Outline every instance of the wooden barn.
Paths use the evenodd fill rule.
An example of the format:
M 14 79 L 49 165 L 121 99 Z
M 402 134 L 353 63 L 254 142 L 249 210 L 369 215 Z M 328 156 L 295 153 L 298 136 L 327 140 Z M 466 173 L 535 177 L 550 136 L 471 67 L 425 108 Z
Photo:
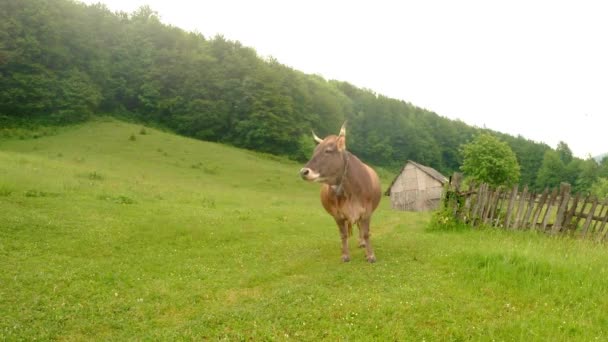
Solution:
M 447 178 L 433 168 L 419 164 L 413 161 L 409 160 L 402 169 L 393 181 L 385 193 L 386 196 L 390 196 L 392 208 L 396 210 L 411 211 L 430 211 L 436 209 L 440 203 L 444 185 L 448 182 Z

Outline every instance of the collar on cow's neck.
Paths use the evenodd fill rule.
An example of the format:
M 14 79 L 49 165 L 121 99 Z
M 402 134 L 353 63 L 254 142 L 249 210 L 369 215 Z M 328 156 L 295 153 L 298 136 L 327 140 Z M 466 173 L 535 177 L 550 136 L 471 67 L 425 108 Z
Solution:
M 344 170 L 338 184 L 336 185 L 331 186 L 331 187 L 336 195 L 339 196 L 343 195 L 344 191 L 344 187 L 343 186 L 346 175 L 348 170 L 349 163 L 349 159 L 350 153 L 346 150 L 345 149 L 342 153 L 343 158 L 344 162 Z

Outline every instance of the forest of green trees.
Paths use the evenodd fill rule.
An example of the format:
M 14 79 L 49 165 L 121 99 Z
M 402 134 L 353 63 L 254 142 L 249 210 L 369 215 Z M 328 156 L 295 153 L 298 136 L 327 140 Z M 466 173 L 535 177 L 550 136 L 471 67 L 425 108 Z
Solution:
M 431 166 L 447 174 L 459 169 L 462 162 L 461 146 L 481 132 L 489 133 L 506 142 L 516 154 L 521 170 L 520 182 L 538 189 L 568 181 L 579 191 L 590 191 L 608 177 L 608 163 L 574 158 L 565 142 L 554 149 L 544 144 L 467 125 L 460 121 L 451 120 L 403 101 L 389 98 L 341 81 L 326 80 L 319 76 L 305 74 L 286 66 L 271 58 L 260 58 L 255 50 L 220 36 L 211 38 L 161 23 L 157 14 L 147 6 L 132 13 L 112 12 L 103 5 L 86 5 L 68 0 L 3 0 L 0 4 L 0 125 L 21 125 L 26 123 L 55 124 L 61 125 L 84 121 L 94 115 L 111 115 L 164 127 L 184 135 L 302 160 L 308 157 L 313 143 L 309 135 L 312 128 L 320 135 L 335 133 L 345 119 L 349 122 L 349 149 L 372 164 L 396 171 L 408 159 Z

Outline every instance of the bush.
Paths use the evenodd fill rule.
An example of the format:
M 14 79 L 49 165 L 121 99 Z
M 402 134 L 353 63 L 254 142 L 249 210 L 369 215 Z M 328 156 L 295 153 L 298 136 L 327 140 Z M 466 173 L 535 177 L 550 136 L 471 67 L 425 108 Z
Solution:
M 461 168 L 465 175 L 475 181 L 480 182 L 487 183 L 494 187 L 502 185 L 511 186 L 518 183 L 520 176 L 520 167 L 515 154 L 507 143 L 489 134 L 481 134 L 475 138 L 472 142 L 462 145 L 461 150 L 463 161 Z
M 592 184 L 591 189 L 591 193 L 599 198 L 604 198 L 608 197 L 608 178 L 599 178 Z
M 437 211 L 433 214 L 429 224 L 427 227 L 427 230 L 432 231 L 459 231 L 471 228 L 465 223 L 454 217 L 450 208 L 446 208 Z
M 32 139 L 36 139 L 44 136 L 48 136 L 53 135 L 57 133 L 57 127 L 49 126 L 36 126 L 32 127 L 8 127 L 0 128 L 0 138 L 5 138 L 12 139 L 17 138 L 21 140 Z
M 439 209 L 433 214 L 430 222 L 426 230 L 435 231 L 453 231 L 469 229 L 469 226 L 465 223 L 459 220 L 454 213 L 455 208 L 462 208 L 464 199 L 462 196 L 458 196 L 455 192 L 449 191 L 446 186 Z

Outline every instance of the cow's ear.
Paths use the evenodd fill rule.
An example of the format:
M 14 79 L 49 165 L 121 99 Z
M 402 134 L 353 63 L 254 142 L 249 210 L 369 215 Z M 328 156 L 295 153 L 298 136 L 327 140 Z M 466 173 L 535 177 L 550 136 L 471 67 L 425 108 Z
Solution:
M 338 150 L 341 151 L 345 150 L 346 144 L 345 145 L 346 137 L 346 120 L 341 127 L 339 135 L 336 142 Z
M 340 151 L 344 151 L 346 147 L 346 142 L 345 144 L 346 139 L 345 135 L 341 135 L 337 137 L 336 143 L 337 149 Z

